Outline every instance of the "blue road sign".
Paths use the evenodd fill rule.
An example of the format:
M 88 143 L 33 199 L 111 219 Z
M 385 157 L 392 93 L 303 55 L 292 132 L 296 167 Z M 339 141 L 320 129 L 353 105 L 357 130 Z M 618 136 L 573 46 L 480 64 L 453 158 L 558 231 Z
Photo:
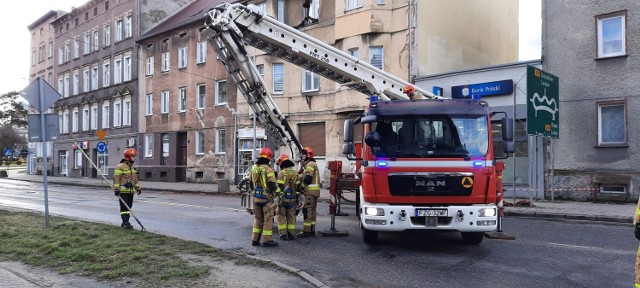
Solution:
M 106 152 L 107 147 L 106 143 L 101 141 L 102 142 L 98 142 L 96 146 L 97 152 L 102 153 Z
M 13 150 L 11 149 L 6 149 L 4 155 L 4 156 L 8 157 L 12 157 L 13 155 Z

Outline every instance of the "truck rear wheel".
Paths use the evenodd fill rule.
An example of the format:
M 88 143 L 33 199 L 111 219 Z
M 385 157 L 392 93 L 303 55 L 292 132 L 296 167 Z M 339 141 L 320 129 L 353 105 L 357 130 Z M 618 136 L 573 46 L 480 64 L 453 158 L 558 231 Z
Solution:
M 375 244 L 377 243 L 378 235 L 378 231 L 372 231 L 365 228 L 364 228 L 361 223 L 361 229 L 363 240 L 366 244 Z
M 481 243 L 484 237 L 484 233 L 480 232 L 461 232 L 462 238 L 464 243 L 470 245 L 477 245 Z

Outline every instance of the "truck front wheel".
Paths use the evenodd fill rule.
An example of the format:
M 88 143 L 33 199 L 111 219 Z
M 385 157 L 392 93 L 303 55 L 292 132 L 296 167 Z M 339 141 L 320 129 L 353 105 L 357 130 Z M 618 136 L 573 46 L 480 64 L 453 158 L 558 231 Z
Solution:
M 375 244 L 377 243 L 378 235 L 378 231 L 372 231 L 365 228 L 364 228 L 362 224 L 361 223 L 361 228 L 363 240 L 366 244 Z
M 477 245 L 481 243 L 484 237 L 484 233 L 480 232 L 461 232 L 462 238 L 464 243 L 470 245 Z

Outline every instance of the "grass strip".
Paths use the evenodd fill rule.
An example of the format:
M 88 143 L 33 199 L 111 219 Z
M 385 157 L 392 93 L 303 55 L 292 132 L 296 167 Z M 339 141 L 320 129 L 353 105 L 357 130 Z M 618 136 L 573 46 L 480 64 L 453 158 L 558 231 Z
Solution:
M 184 255 L 192 255 L 207 256 L 214 260 L 229 260 L 237 265 L 264 264 L 246 260 L 243 256 L 228 252 L 199 243 L 135 230 L 126 230 L 116 226 L 70 219 L 61 217 L 49 217 L 50 229 L 44 227 L 43 214 L 0 210 L 0 258 L 20 261 L 26 264 L 51 268 L 61 274 L 74 273 L 103 280 L 132 280 L 143 286 L 164 286 L 169 283 L 179 282 L 186 285 L 185 280 L 193 280 L 209 275 L 211 266 L 199 265 L 186 261 Z

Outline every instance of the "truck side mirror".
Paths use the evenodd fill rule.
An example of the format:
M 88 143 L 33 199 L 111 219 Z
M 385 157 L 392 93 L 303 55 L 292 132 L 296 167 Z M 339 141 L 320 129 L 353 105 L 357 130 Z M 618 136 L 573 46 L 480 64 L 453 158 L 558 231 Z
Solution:
M 351 119 L 346 119 L 344 123 L 344 143 L 349 143 L 353 142 L 354 132 L 354 121 Z
M 502 130 L 502 137 L 504 141 L 503 144 L 503 151 L 504 153 L 509 154 L 515 153 L 515 146 L 513 128 L 514 127 L 513 120 L 512 118 L 504 117 L 501 122 Z
M 345 155 L 353 155 L 354 153 L 354 145 L 351 143 L 346 143 L 342 145 L 342 154 Z

